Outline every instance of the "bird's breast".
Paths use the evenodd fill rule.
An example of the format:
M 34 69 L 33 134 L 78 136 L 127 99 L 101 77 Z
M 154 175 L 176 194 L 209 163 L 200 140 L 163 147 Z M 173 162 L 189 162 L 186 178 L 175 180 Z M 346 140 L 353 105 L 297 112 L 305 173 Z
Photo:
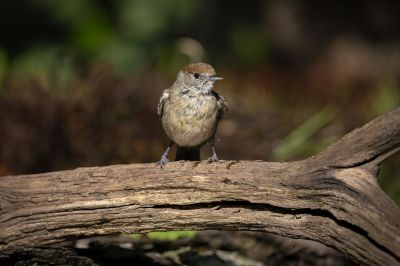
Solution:
M 183 97 L 171 100 L 165 104 L 162 122 L 164 128 L 168 136 L 176 143 L 180 146 L 187 147 L 194 147 L 202 144 L 211 138 L 216 130 L 217 122 L 217 105 L 216 101 L 213 97 L 205 96 L 199 97 Z

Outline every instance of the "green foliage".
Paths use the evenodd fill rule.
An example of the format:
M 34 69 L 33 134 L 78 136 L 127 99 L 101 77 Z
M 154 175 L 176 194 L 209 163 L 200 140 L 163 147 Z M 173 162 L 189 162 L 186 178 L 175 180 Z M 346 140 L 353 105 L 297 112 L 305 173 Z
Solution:
M 165 232 L 150 232 L 144 235 L 147 237 L 151 239 L 158 240 L 166 240 L 171 241 L 175 240 L 179 238 L 193 238 L 197 233 L 197 231 L 169 231 Z M 135 238 L 139 238 L 143 236 L 143 234 L 131 234 L 127 236 L 129 236 Z
M 378 181 L 383 190 L 400 206 L 400 177 L 399 175 L 400 173 L 395 171 L 396 167 L 398 164 L 400 160 L 400 154 L 398 154 L 390 158 L 381 165 L 378 178 Z
M 75 75 L 75 69 L 74 58 L 68 55 L 63 53 L 59 47 L 51 46 L 40 46 L 33 49 L 26 53 L 22 54 L 15 60 L 11 63 L 8 69 L 13 76 L 33 77 L 38 79 L 45 83 L 51 83 L 53 89 L 64 89 Z M 1 53 L 0 55 L 0 69 L 1 67 Z M 1 69 L 0 74 L 1 76 Z
M 62 1 L 40 0 L 38 5 L 49 12 L 55 20 L 64 25 L 68 29 L 69 35 L 68 37 L 69 41 L 80 54 L 86 56 L 94 56 L 103 50 L 112 38 L 113 34 L 113 30 L 109 19 L 102 8 L 95 1 L 87 0 L 82 1 L 80 0 Z
M 390 111 L 394 109 L 400 105 L 400 89 L 399 85 L 394 77 L 387 77 L 379 84 L 379 88 L 375 93 L 369 114 L 372 118 Z M 379 174 L 378 181 L 384 191 L 393 199 L 400 205 L 400 173 L 398 169 L 399 161 L 400 161 L 400 157 L 398 154 L 391 158 L 390 158 L 381 165 Z M 397 165 L 397 171 L 395 170 Z
M 250 64 L 265 63 L 267 52 L 269 47 L 268 42 L 265 35 L 255 26 L 246 24 L 241 24 L 233 30 L 232 39 L 232 43 L 235 52 L 240 62 Z
M 295 156 L 311 154 L 319 151 L 333 140 L 326 140 L 318 143 L 312 140 L 312 136 L 332 121 L 336 114 L 335 108 L 328 106 L 321 110 L 300 126 L 294 130 L 286 137 L 282 140 L 278 146 L 274 149 L 273 154 L 274 158 L 278 160 L 285 160 Z
M 379 88 L 376 92 L 376 97 L 374 99 L 371 110 L 373 116 L 380 115 L 392 110 L 400 105 L 400 86 L 393 77 L 388 77 L 383 80 L 379 86 Z
M 168 232 L 151 232 L 147 234 L 147 237 L 151 238 L 149 239 L 168 240 L 175 240 L 183 237 L 190 238 L 194 237 L 197 233 L 196 231 L 170 231 Z
M 157 0 L 153 1 L 137 0 L 123 0 L 115 3 L 113 13 L 109 12 L 106 7 L 95 1 L 89 0 L 54 1 L 48 0 L 41 0 L 36 3 L 41 8 L 48 11 L 52 18 L 67 29 L 67 45 L 73 48 L 74 56 L 85 59 L 95 59 L 111 63 L 119 71 L 129 71 L 146 67 L 152 62 L 153 57 L 168 46 L 166 35 L 171 33 L 172 28 L 177 30 L 184 28 L 193 17 L 194 10 L 199 4 L 195 1 L 179 0 L 167 1 Z

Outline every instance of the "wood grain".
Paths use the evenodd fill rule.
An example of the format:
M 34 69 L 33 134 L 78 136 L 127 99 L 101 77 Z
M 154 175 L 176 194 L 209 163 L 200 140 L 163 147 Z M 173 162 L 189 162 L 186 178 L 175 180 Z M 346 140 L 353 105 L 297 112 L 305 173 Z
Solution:
M 393 111 L 375 119 L 364 126 L 351 132 L 319 154 L 302 161 L 289 162 L 237 161 L 222 161 L 210 164 L 203 162 L 170 162 L 163 170 L 152 164 L 137 164 L 94 167 L 32 175 L 4 176 L 0 178 L 0 255 L 6 257 L 21 248 L 50 246 L 65 241 L 89 236 L 171 230 L 204 230 L 209 229 L 263 231 L 288 237 L 314 240 L 335 248 L 354 259 L 358 263 L 368 265 L 400 265 L 400 209 L 378 186 L 375 176 L 381 161 L 400 150 L 400 107 Z

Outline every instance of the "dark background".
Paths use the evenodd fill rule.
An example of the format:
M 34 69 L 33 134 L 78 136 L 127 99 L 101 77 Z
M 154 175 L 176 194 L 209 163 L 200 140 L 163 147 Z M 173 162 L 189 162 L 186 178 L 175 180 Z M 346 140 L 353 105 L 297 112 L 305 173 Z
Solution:
M 220 159 L 233 160 L 266 160 L 273 161 L 302 159 L 321 150 L 353 129 L 400 105 L 400 1 L 307 1 L 285 0 L 263 1 L 232 1 L 146 0 L 104 1 L 2 0 L 0 7 L 0 175 L 44 172 L 88 166 L 157 161 L 168 142 L 155 111 L 161 91 L 172 84 L 179 69 L 189 62 L 205 61 L 213 65 L 219 75 L 226 78 L 217 84 L 217 91 L 227 99 L 230 111 L 227 119 L 221 123 L 217 136 L 217 149 Z M 399 204 L 400 200 L 400 156 L 396 155 L 384 163 L 379 176 L 379 181 L 384 190 Z M 203 159 L 211 152 L 204 146 Z

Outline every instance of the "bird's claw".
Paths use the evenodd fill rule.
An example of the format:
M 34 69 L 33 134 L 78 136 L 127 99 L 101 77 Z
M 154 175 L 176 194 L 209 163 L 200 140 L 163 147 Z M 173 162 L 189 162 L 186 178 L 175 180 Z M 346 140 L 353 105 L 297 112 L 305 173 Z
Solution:
M 212 156 L 208 158 L 207 162 L 210 163 L 219 161 L 218 160 L 218 158 L 216 154 L 213 154 Z
M 160 168 L 163 168 L 169 160 L 164 154 L 158 162 L 156 162 L 156 166 L 160 166 Z

